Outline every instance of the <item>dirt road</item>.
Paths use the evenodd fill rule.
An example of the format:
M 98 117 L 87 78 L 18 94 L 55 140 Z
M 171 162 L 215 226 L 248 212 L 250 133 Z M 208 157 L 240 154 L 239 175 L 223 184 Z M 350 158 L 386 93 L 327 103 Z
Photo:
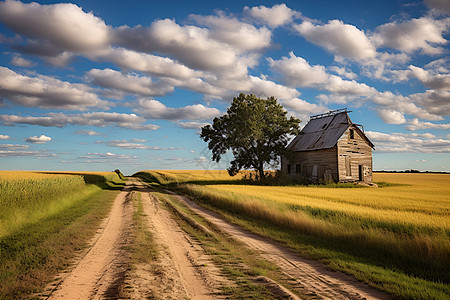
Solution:
M 215 288 L 219 285 L 221 275 L 212 262 L 197 243 L 178 226 L 167 210 L 160 207 L 161 203 L 141 186 L 143 206 L 146 220 L 148 228 L 153 232 L 154 238 L 154 242 L 158 245 L 159 251 L 159 258 L 157 263 L 153 267 L 154 271 L 149 270 L 146 266 L 136 266 L 136 271 L 126 283 L 132 290 L 129 295 L 132 299 L 139 299 L 149 297 L 149 296 L 160 299 L 218 299 L 212 295 L 217 292 Z
M 342 273 L 331 271 L 322 264 L 318 262 L 307 260 L 299 256 L 279 243 L 252 233 L 238 226 L 228 222 L 218 215 L 198 205 L 187 198 L 167 191 L 173 195 L 180 201 L 187 205 L 190 209 L 202 216 L 252 249 L 258 251 L 262 256 L 278 265 L 284 273 L 291 277 L 303 294 L 314 299 L 390 299 L 390 296 L 374 289 L 365 284 L 359 282 L 353 278 Z
M 167 210 L 159 208 L 160 203 L 148 193 L 145 186 L 135 179 L 131 179 L 125 188 L 115 199 L 110 214 L 102 223 L 88 250 L 84 252 L 69 271 L 58 276 L 60 279 L 50 285 L 40 298 L 51 299 L 116 299 L 124 297 L 134 299 L 139 299 L 151 297 L 165 299 L 211 299 L 220 280 L 219 273 L 200 247 L 183 231 L 175 223 Z M 134 210 L 131 198 L 133 193 L 141 193 L 146 221 L 149 229 L 153 232 L 159 249 L 159 256 L 156 267 L 137 265 L 130 271 L 130 246 L 133 239 L 133 214 Z
M 92 246 L 75 262 L 74 267 L 64 274 L 60 274 L 55 283 L 48 288 L 41 298 L 54 299 L 114 299 L 121 298 L 140 299 L 144 298 L 173 299 L 219 299 L 220 286 L 230 286 L 230 283 L 197 241 L 180 228 L 170 213 L 143 183 L 136 179 L 130 179 L 121 193 L 116 197 L 109 215 L 103 222 L 92 242 Z M 236 239 L 257 252 L 264 258 L 278 265 L 285 275 L 290 278 L 296 292 L 310 299 L 388 299 L 388 296 L 371 288 L 340 272 L 332 272 L 320 263 L 303 259 L 279 243 L 259 236 L 227 222 L 218 215 L 203 208 L 187 198 L 167 191 L 197 214 L 202 216 Z M 150 263 L 131 264 L 130 260 L 135 231 L 133 217 L 136 208 L 133 204 L 132 198 L 136 199 L 141 196 L 144 222 L 148 231 L 152 232 L 153 242 L 159 251 L 156 259 Z M 287 293 L 279 299 L 296 299 L 296 295 Z
M 47 298 L 52 299 L 91 299 L 106 298 L 110 295 L 116 293 L 121 284 L 120 281 L 127 267 L 127 254 L 122 246 L 129 242 L 129 228 L 131 224 L 133 209 L 132 204 L 129 198 L 130 194 L 130 190 L 128 186 L 115 198 L 111 212 L 108 216 L 102 223 L 92 242 L 92 246 L 84 254 L 75 264 L 73 269 L 68 273 L 59 275 L 62 278 L 47 289 L 48 293 Z

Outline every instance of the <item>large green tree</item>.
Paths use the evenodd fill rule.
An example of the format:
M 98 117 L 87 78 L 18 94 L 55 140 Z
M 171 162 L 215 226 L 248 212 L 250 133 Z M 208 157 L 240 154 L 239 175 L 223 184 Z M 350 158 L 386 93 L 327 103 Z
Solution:
M 273 96 L 266 99 L 261 99 L 253 95 L 246 95 L 242 93 L 237 97 L 233 98 L 231 105 L 225 114 L 220 117 L 214 118 L 212 125 L 202 126 L 200 137 L 206 142 L 208 142 L 208 147 L 212 152 L 212 159 L 218 163 L 227 150 L 231 150 L 234 156 L 228 171 L 231 176 L 235 175 L 242 169 L 253 169 L 258 172 L 261 181 L 265 178 L 264 167 L 273 163 L 278 162 L 280 156 L 286 154 L 286 147 L 290 136 L 299 134 L 299 126 L 300 120 L 291 116 L 289 119 L 286 111 Z

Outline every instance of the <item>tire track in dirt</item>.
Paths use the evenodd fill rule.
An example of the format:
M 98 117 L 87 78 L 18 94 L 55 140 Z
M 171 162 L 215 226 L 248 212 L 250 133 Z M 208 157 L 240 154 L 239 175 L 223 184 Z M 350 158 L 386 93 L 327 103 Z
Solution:
M 273 262 L 280 267 L 282 271 L 290 277 L 295 283 L 297 288 L 309 298 L 316 299 L 389 299 L 393 298 L 389 295 L 374 289 L 367 285 L 358 281 L 352 277 L 340 272 L 331 271 L 322 263 L 305 259 L 296 254 L 281 244 L 269 239 L 250 232 L 237 225 L 232 224 L 226 221 L 217 214 L 206 209 L 195 203 L 186 197 L 167 191 L 179 200 L 187 205 L 191 210 L 200 215 L 252 249 L 257 251 L 265 258 Z
M 218 299 L 215 295 L 217 286 L 218 272 L 212 267 L 212 263 L 204 252 L 202 248 L 193 241 L 178 225 L 172 218 L 169 212 L 165 209 L 160 208 L 160 203 L 154 196 L 144 190 L 141 189 L 144 212 L 148 227 L 153 233 L 154 239 L 160 250 L 156 269 L 147 269 L 137 266 L 137 271 L 127 283 L 131 288 L 131 298 L 138 298 L 151 295 L 160 299 Z
M 128 260 L 129 256 L 123 246 L 129 243 L 130 239 L 133 209 L 131 198 L 130 186 L 126 186 L 123 190 L 115 199 L 111 211 L 106 219 L 102 223 L 93 240 L 92 245 L 76 263 L 74 267 L 68 273 L 58 275 L 63 278 L 48 287 L 44 293 L 46 299 L 117 299 L 126 272 L 128 267 Z

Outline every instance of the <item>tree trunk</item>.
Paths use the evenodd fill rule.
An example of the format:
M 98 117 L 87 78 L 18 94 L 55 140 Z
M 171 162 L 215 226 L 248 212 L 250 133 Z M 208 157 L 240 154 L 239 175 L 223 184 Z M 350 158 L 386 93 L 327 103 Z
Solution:
M 260 182 L 261 180 L 262 182 L 265 178 L 264 170 L 263 166 L 263 162 L 259 162 L 258 170 Z

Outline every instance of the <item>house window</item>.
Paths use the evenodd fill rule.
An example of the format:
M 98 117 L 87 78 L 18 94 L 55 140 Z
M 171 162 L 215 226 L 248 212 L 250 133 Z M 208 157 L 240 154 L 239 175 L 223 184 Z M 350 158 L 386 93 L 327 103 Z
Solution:
M 351 176 L 351 165 L 350 158 L 351 157 L 347 156 L 345 158 L 345 164 L 346 176 Z
M 296 164 L 296 173 L 299 174 L 301 173 L 301 165 L 300 164 Z
M 349 132 L 350 139 L 354 139 L 354 130 L 352 129 L 350 129 Z
M 291 166 L 289 163 L 287 166 L 287 171 L 290 175 L 291 171 Z

